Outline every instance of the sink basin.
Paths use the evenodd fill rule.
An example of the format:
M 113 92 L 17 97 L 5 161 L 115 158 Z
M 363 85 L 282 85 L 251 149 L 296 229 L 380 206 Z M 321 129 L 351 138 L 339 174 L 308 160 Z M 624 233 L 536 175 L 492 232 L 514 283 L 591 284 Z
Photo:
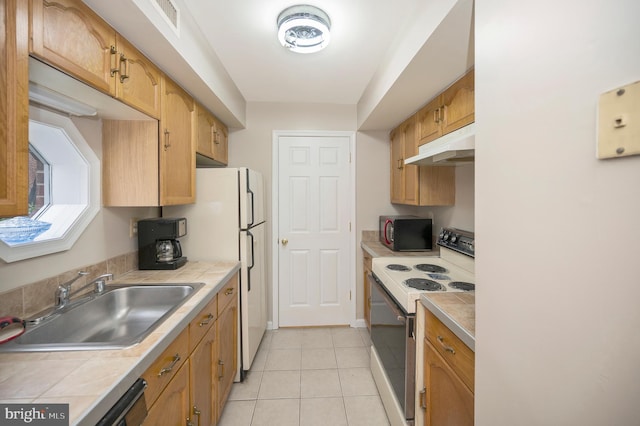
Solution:
M 87 301 L 79 303 L 61 312 L 55 313 L 40 323 L 27 328 L 26 332 L 21 336 L 0 346 L 0 352 L 94 350 L 117 349 L 125 348 L 140 342 L 200 288 L 203 284 L 199 283 L 191 284 L 175 284 L 107 286 L 105 292 L 92 297 Z

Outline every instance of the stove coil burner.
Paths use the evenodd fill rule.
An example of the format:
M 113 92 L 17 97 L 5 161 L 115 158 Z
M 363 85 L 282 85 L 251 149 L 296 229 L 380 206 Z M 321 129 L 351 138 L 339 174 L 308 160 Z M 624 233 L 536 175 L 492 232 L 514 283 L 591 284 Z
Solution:
M 415 269 L 419 270 L 420 271 L 432 273 L 448 273 L 449 271 L 445 268 L 437 265 L 431 264 L 417 264 L 419 265 L 415 265 Z
M 410 278 L 404 281 L 405 285 L 412 288 L 423 291 L 446 291 L 445 287 L 439 283 L 428 279 L 420 278 Z
M 457 289 L 465 291 L 474 291 L 475 289 L 475 284 L 466 282 L 455 281 L 450 283 L 449 286 L 455 289 Z
M 412 269 L 411 268 L 405 265 L 399 264 L 390 264 L 386 266 L 387 269 L 395 271 L 409 271 Z

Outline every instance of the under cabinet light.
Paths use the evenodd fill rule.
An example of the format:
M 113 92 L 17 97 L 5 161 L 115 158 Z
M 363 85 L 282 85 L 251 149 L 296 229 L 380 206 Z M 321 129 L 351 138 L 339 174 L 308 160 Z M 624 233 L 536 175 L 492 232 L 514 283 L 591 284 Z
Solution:
M 95 108 L 52 90 L 31 82 L 29 84 L 29 100 L 36 103 L 71 115 L 80 116 L 94 116 L 98 113 Z

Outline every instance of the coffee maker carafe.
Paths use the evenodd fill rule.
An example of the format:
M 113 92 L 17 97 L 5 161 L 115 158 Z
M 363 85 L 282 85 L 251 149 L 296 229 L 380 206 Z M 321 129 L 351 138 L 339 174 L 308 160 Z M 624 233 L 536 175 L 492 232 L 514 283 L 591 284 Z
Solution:
M 187 258 L 182 255 L 182 251 L 180 243 L 177 238 L 184 236 L 187 232 L 186 218 L 159 218 L 157 219 L 146 219 L 138 221 L 138 239 L 139 269 L 143 270 L 166 269 L 176 269 L 186 264 Z

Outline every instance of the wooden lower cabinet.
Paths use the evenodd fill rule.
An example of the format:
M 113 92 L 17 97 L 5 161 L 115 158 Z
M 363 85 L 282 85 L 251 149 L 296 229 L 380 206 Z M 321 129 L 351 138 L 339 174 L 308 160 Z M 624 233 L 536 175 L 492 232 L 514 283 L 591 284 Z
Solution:
M 214 377 L 217 360 L 217 331 L 215 326 L 212 326 L 208 332 L 192 353 L 189 359 L 190 373 L 190 406 L 192 422 L 196 425 L 215 425 L 217 420 L 217 409 L 218 405 L 217 400 L 217 386 L 218 382 Z
M 474 387 L 475 353 L 430 311 L 418 302 L 416 315 L 416 399 L 415 424 L 429 426 L 470 426 L 474 424 Z
M 186 361 L 173 377 L 154 403 L 149 409 L 148 414 L 143 425 L 154 426 L 160 425 L 173 426 L 186 426 L 190 413 L 189 388 L 189 361 Z
M 193 319 L 189 325 L 166 349 L 142 376 L 148 383 L 145 397 L 149 413 L 143 425 L 192 426 L 211 426 L 216 425 L 230 392 L 237 369 L 237 355 L 238 311 L 237 288 L 238 277 L 236 273 L 210 303 Z M 227 298 L 221 297 L 221 293 L 226 294 Z M 229 297 L 232 292 L 235 297 Z
M 220 417 L 225 403 L 229 395 L 237 370 L 237 351 L 238 343 L 237 339 L 238 333 L 238 300 L 235 296 L 232 301 L 219 313 L 217 322 L 219 339 L 218 350 L 218 363 L 217 367 L 218 381 L 218 418 Z
M 370 331 L 371 327 L 370 322 L 370 311 L 371 301 L 369 284 L 368 279 L 368 275 L 372 273 L 372 256 L 363 250 L 363 271 L 364 293 L 363 291 L 364 299 L 364 317 L 367 327 Z
M 474 426 L 474 395 L 470 390 L 455 373 L 449 365 L 435 349 L 427 339 L 424 339 L 424 351 L 425 419 L 425 426 Z

